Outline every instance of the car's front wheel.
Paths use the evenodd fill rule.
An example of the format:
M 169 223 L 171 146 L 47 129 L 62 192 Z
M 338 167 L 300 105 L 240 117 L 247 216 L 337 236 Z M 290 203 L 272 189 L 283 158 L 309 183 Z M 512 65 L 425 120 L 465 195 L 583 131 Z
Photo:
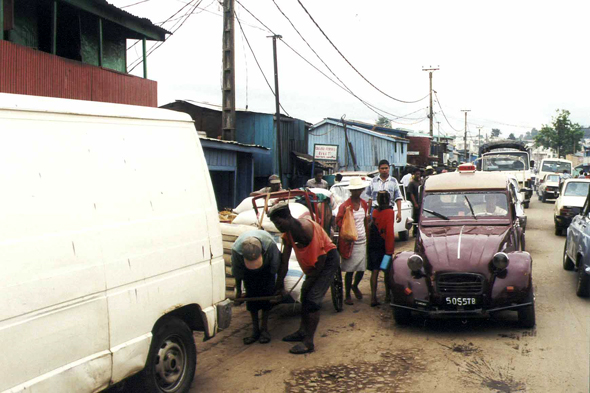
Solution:
M 393 307 L 393 316 L 396 323 L 396 324 L 401 325 L 408 325 L 411 321 L 411 312 L 410 310 L 397 307 Z
M 398 232 L 400 242 L 401 241 L 407 241 L 409 237 L 409 231 L 405 230 L 407 231 L 402 231 Z
M 524 328 L 533 328 L 536 322 L 535 311 L 534 292 L 531 284 L 530 290 L 526 300 L 526 302 L 530 302 L 533 304 L 526 306 L 522 307 L 518 309 L 518 320 L 520 325 Z
M 156 393 L 186 393 L 189 389 L 195 374 L 196 364 L 196 349 L 193 334 L 191 330 L 183 320 L 174 317 L 162 320 L 155 328 L 145 368 L 140 375 L 140 382 L 143 392 Z

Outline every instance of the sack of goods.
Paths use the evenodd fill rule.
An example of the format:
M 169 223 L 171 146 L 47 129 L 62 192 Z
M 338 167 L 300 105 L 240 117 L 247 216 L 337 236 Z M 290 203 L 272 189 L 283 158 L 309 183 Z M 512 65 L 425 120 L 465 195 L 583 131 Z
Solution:
M 342 227 L 340 233 L 340 237 L 344 240 L 348 242 L 355 242 L 358 238 L 358 233 L 357 231 L 353 213 L 351 208 L 347 207 L 344 215 Z

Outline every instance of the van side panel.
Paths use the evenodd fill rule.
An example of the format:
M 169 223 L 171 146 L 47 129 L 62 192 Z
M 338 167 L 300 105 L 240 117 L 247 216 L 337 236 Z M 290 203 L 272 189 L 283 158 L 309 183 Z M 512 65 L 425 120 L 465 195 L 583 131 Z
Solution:
M 161 317 L 177 308 L 190 304 L 197 304 L 204 308 L 213 304 L 213 287 L 211 258 L 210 231 L 217 228 L 213 235 L 221 239 L 216 209 L 214 217 L 211 213 L 216 201 L 211 201 L 208 172 L 200 146 L 195 143 L 195 131 L 191 123 L 147 121 L 132 119 L 107 119 L 86 126 L 86 130 L 95 138 L 93 155 L 102 166 L 102 172 L 95 197 L 97 219 L 100 225 L 109 229 L 100 232 L 100 241 L 105 267 L 111 346 L 113 353 L 113 371 L 112 382 L 116 382 L 138 371 L 144 366 L 154 325 Z
M 93 180 L 99 170 L 88 152 L 90 145 L 88 135 L 79 124 L 60 121 L 59 116 L 46 113 L 30 113 L 0 110 L 0 166 L 5 169 L 0 172 L 0 182 L 4 190 L 0 194 L 0 257 L 0 346 L 4 354 L 0 359 L 0 392 L 35 379 L 35 384 L 61 386 L 57 381 L 77 381 L 76 389 L 88 391 L 107 386 L 111 375 L 110 364 L 105 272 L 101 252 L 97 219 L 92 198 L 95 188 Z M 80 374 L 74 371 L 56 374 L 55 369 L 72 370 L 82 358 L 93 364 Z

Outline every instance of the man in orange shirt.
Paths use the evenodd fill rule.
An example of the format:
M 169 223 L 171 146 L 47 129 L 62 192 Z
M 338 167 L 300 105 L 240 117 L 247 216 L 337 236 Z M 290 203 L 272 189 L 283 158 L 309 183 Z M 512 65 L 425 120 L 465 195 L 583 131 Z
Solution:
M 296 219 L 292 217 L 287 203 L 281 202 L 270 209 L 268 213 L 269 218 L 283 235 L 283 241 L 284 247 L 282 255 L 282 259 L 277 278 L 277 288 L 283 290 L 283 282 L 287 272 L 289 259 L 293 249 L 300 266 L 306 277 L 301 290 L 302 314 L 300 327 L 298 331 L 283 338 L 283 341 L 293 342 L 302 341 L 290 349 L 290 353 L 299 354 L 314 352 L 314 335 L 319 323 L 321 304 L 325 294 L 329 288 L 340 263 L 340 258 L 335 246 L 322 227 L 315 222 L 305 218 L 301 219 Z

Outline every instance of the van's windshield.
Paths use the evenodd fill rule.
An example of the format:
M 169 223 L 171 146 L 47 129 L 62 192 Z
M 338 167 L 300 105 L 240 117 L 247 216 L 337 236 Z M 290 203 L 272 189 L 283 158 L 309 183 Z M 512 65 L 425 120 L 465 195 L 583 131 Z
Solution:
M 586 182 L 569 182 L 567 185 L 566 190 L 565 188 L 564 196 L 575 196 L 586 197 L 588 194 L 588 190 L 590 183 Z
M 434 193 L 425 195 L 423 203 L 423 217 L 430 218 L 449 219 L 449 217 L 473 217 L 478 218 L 487 216 L 506 217 L 508 214 L 508 203 L 507 194 L 500 192 L 459 192 L 455 193 Z
M 544 160 L 542 166 L 541 171 L 546 172 L 563 173 L 564 169 L 565 171 L 566 169 L 567 173 L 571 173 L 571 163 L 567 162 L 555 161 Z
M 482 167 L 482 171 L 518 171 L 529 170 L 529 166 L 528 153 L 515 151 L 513 152 L 491 153 L 486 154 L 483 158 Z

